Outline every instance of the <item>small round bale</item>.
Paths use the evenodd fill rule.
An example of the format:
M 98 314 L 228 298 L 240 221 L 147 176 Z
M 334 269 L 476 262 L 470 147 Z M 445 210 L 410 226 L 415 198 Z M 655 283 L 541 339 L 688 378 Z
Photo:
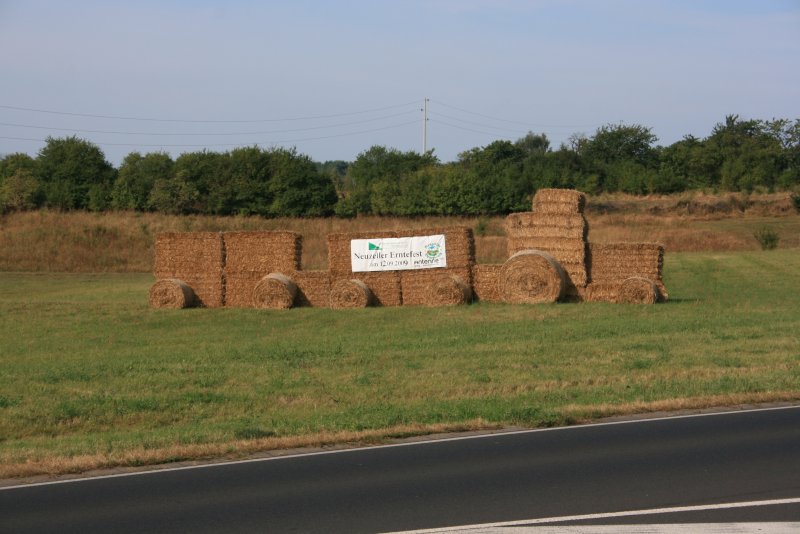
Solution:
M 253 290 L 253 304 L 255 308 L 264 309 L 287 309 L 292 307 L 297 293 L 297 286 L 290 278 L 280 273 L 270 273 L 259 281 Z
M 180 309 L 194 306 L 196 302 L 196 297 L 194 291 L 186 284 L 179 279 L 171 278 L 166 279 L 161 279 L 151 286 L 149 293 L 149 304 L 151 308 L 159 308 Z
M 335 309 L 354 308 L 363 308 L 369 306 L 373 300 L 372 292 L 366 284 L 359 280 L 353 279 L 343 279 L 335 282 L 331 285 L 330 302 L 330 306 Z
M 431 291 L 427 293 L 424 299 L 425 306 L 449 306 L 469 304 L 472 300 L 472 291 L 470 287 L 461 277 L 454 275 L 442 275 L 436 279 Z
M 498 285 L 501 298 L 504 302 L 517 304 L 552 303 L 563 298 L 567 283 L 565 272 L 557 260 L 547 253 L 533 249 L 528 249 L 516 253 L 503 264 L 498 279 Z
M 639 304 L 654 304 L 658 299 L 658 289 L 654 282 L 645 278 L 639 277 L 630 277 L 623 281 L 618 291 L 617 295 L 616 302 L 620 303 Z

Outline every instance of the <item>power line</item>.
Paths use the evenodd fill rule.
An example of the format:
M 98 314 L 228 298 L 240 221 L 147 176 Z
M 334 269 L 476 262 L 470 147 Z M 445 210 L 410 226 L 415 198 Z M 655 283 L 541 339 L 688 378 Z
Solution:
M 419 124 L 416 120 L 383 127 L 346 133 L 305 138 L 278 140 L 273 140 L 266 142 L 254 142 L 253 145 L 269 145 L 309 141 L 351 136 L 398 128 L 413 124 Z M 248 143 L 216 143 L 194 144 L 158 144 L 124 143 L 94 142 L 96 144 L 102 146 L 121 146 L 151 148 L 182 148 L 217 147 L 248 146 Z M 0 139 L 40 142 L 47 142 L 47 139 L 28 138 L 20 137 L 0 136 Z
M 497 134 L 465 127 L 460 126 L 448 123 L 444 121 L 438 120 L 432 120 L 436 124 L 440 124 L 461 130 L 473 132 L 482 134 L 493 137 L 499 137 L 503 139 L 511 139 L 511 137 L 502 135 L 498 136 Z
M 593 127 L 598 126 L 593 124 L 573 125 L 555 125 L 537 124 L 515 120 L 511 120 L 492 116 L 467 110 L 441 102 L 432 100 L 433 103 L 465 113 L 497 121 L 523 125 L 527 127 L 548 128 L 574 128 Z
M 466 120 L 451 116 L 435 112 L 429 112 L 430 115 L 442 117 L 450 120 L 454 120 L 460 122 L 472 125 L 477 126 L 493 129 L 501 130 L 518 133 L 520 131 L 517 129 L 505 128 Z
M 316 126 L 301 128 L 263 131 L 227 132 L 141 132 L 121 131 L 99 130 L 54 127 L 13 123 L 0 122 L 0 126 L 4 126 L 59 131 L 121 135 L 171 136 L 223 136 L 246 135 L 266 135 L 280 133 L 286 133 L 307 131 L 340 127 L 367 123 L 407 115 L 412 113 L 417 114 L 416 110 L 407 111 L 364 120 L 320 126 Z
M 382 107 L 343 113 L 313 116 L 279 118 L 257 119 L 241 120 L 185 119 L 163 118 L 116 116 L 112 115 L 79 113 L 53 110 L 40 109 L 5 105 L 0 105 L 2 109 L 68 116 L 121 120 L 156 122 L 189 123 L 248 123 L 281 122 L 324 119 L 371 113 L 408 106 L 416 103 L 416 100 L 410 102 Z

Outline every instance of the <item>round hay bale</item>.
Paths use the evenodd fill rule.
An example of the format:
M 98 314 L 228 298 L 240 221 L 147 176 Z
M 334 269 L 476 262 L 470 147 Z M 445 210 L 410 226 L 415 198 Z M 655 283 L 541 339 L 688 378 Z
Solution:
M 297 286 L 290 278 L 280 273 L 270 273 L 259 281 L 253 290 L 253 294 L 252 298 L 254 307 L 261 309 L 287 309 L 292 307 L 297 293 Z
M 555 302 L 563 298 L 567 284 L 567 278 L 563 269 L 557 260 L 547 253 L 533 249 L 527 249 L 516 253 L 504 263 L 500 271 L 498 285 L 501 298 L 505 303 L 550 303 Z
M 472 291 L 469 285 L 463 281 L 461 277 L 454 275 L 444 275 L 437 278 L 431 291 L 425 295 L 424 301 L 425 305 L 432 306 L 448 306 L 469 304 L 472 300 Z
M 373 295 L 368 286 L 359 280 L 351 279 L 341 279 L 332 284 L 330 296 L 330 306 L 335 309 L 352 308 L 363 308 L 369 306 L 373 300 Z
M 654 304 L 658 299 L 658 289 L 655 283 L 645 278 L 639 277 L 630 277 L 623 281 L 618 291 L 616 300 L 618 303 L 641 304 Z
M 159 279 L 149 290 L 149 305 L 153 308 L 163 308 L 178 309 L 187 308 L 195 305 L 196 301 L 196 297 L 193 289 L 180 280 L 173 278 Z

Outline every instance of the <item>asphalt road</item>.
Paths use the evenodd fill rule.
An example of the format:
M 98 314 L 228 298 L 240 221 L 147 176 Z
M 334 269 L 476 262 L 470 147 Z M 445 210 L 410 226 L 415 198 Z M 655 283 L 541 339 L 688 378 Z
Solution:
M 705 509 L 615 518 L 614 523 L 765 521 L 800 521 L 800 407 L 574 427 L 334 452 L 58 483 L 0 489 L 0 532 L 327 532 L 380 532 L 515 521 L 596 514 L 629 510 L 642 510 L 794 498 L 798 501 L 762 506 Z M 574 519 L 572 524 L 609 524 L 603 516 Z

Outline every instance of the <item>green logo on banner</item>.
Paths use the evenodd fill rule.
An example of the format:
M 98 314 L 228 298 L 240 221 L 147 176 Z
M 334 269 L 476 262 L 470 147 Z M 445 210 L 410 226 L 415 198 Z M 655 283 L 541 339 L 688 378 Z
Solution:
M 370 242 L 368 245 L 368 250 L 372 251 L 373 250 L 381 250 L 381 247 L 378 245 L 374 244 Z

